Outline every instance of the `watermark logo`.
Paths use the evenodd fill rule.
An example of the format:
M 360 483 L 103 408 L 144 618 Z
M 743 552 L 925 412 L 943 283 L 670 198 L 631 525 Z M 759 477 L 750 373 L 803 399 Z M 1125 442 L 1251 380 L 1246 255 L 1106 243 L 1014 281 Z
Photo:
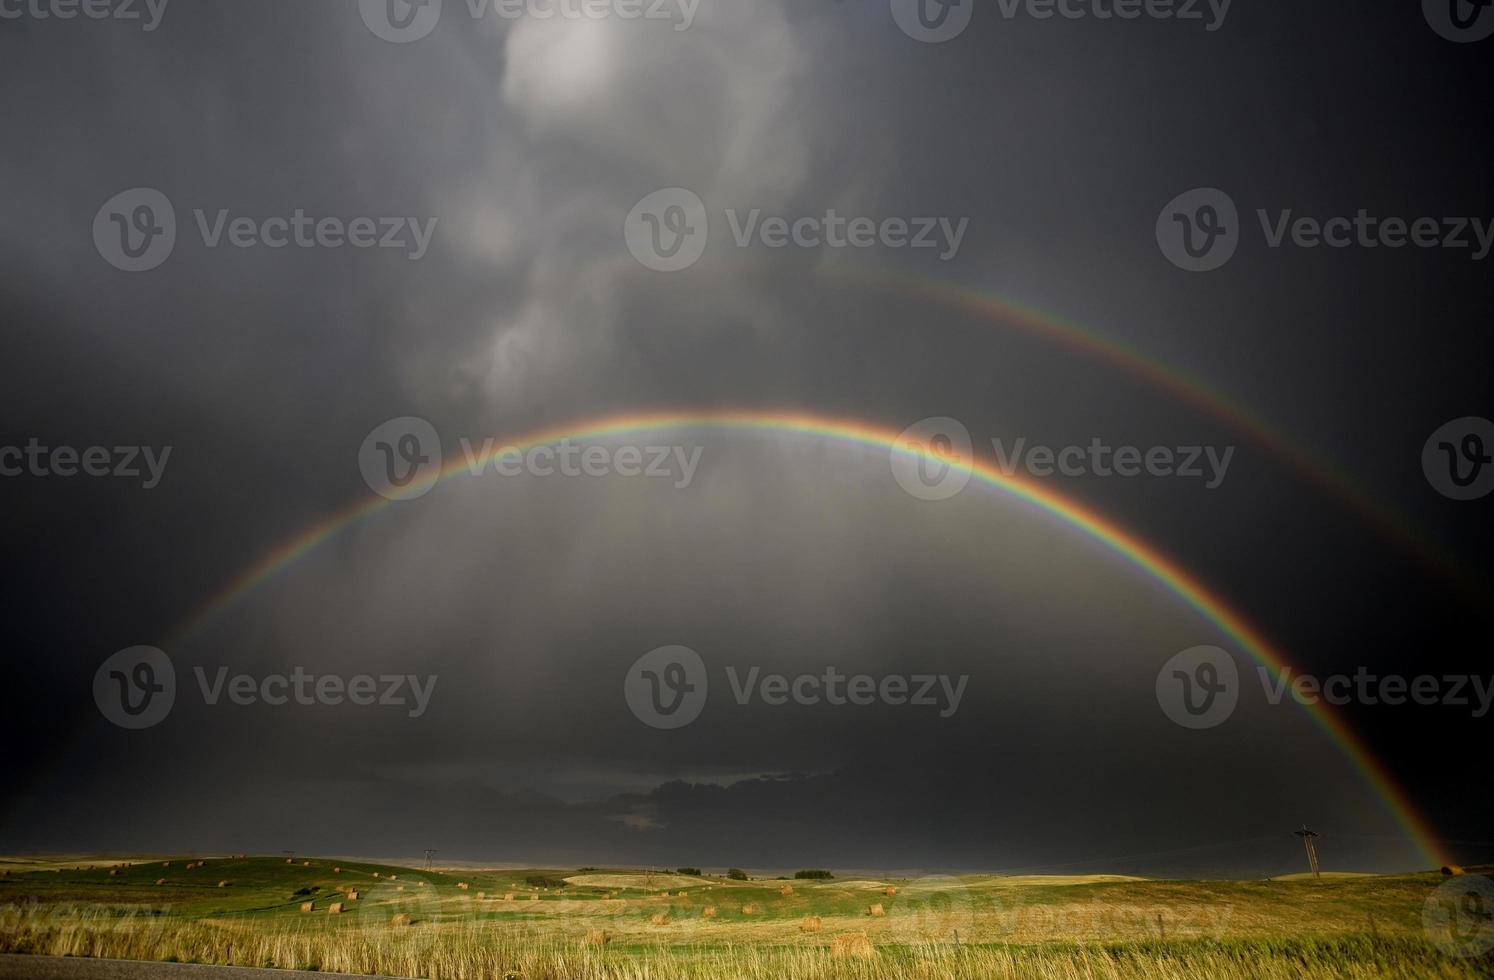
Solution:
M 420 40 L 430 34 L 440 21 L 444 0 L 359 0 L 359 12 L 368 29 L 381 39 L 393 43 L 407 43 Z
M 958 256 L 970 226 L 970 218 L 846 216 L 831 208 L 822 215 L 765 215 L 761 207 L 742 211 L 730 207 L 723 212 L 736 248 L 839 250 L 844 249 L 937 250 L 939 261 L 950 261 Z M 693 192 L 683 188 L 667 188 L 648 195 L 635 206 L 625 220 L 624 237 L 630 252 L 644 267 L 661 272 L 676 272 L 693 266 L 703 256 L 708 244 L 711 224 L 705 203 Z
M 911 38 L 922 43 L 937 44 L 944 43 L 959 37 L 969 26 L 973 18 L 975 0 L 892 0 L 891 7 L 893 18 L 901 30 Z
M 175 211 L 169 199 L 161 192 L 152 188 L 140 187 L 121 192 L 108 200 L 97 212 L 93 225 L 93 236 L 97 251 L 109 264 L 122 271 L 136 273 L 149 271 L 158 267 L 169 258 L 175 247 L 177 232 Z
M 1224 650 L 1211 646 L 1197 646 L 1181 652 L 1169 660 L 1158 673 L 1155 686 L 1157 700 L 1167 717 L 1184 728 L 1199 730 L 1215 728 L 1227 721 L 1237 706 L 1241 688 L 1238 669 L 1232 657 Z
M 936 417 L 921 421 L 905 430 L 895 440 L 889 455 L 893 477 L 901 488 L 915 498 L 927 501 L 940 501 L 953 498 L 963 491 L 973 476 L 974 455 L 971 433 L 960 421 L 948 417 Z
M 1480 417 L 1464 417 L 1447 423 L 1434 432 L 1425 445 L 1422 454 L 1423 471 L 1428 481 L 1437 492 L 1453 500 L 1468 501 L 1483 498 L 1494 490 L 1494 422 Z
M 1241 238 L 1238 211 L 1229 194 L 1215 188 L 1198 188 L 1177 196 L 1163 208 L 1156 223 L 1156 240 L 1163 254 L 1176 266 L 1189 272 L 1208 272 L 1220 268 L 1234 256 Z
M 442 470 L 443 455 L 440 437 L 430 422 L 416 417 L 402 417 L 385 422 L 367 435 L 359 451 L 359 467 L 366 485 L 380 496 L 393 501 L 410 501 L 425 496 L 435 485 Z
M 161 650 L 147 646 L 135 646 L 117 652 L 104 661 L 96 672 L 93 684 L 94 699 L 101 713 L 108 721 L 123 729 L 138 730 L 150 728 L 162 722 L 172 710 L 176 693 L 176 680 L 174 667 L 169 657 Z
M 348 220 L 332 216 L 314 217 L 301 207 L 288 214 L 261 219 L 232 215 L 228 209 L 219 209 L 211 214 L 200 208 L 192 210 L 193 223 L 204 248 L 215 249 L 227 245 L 240 250 L 259 248 L 278 250 L 288 248 L 338 250 L 347 247 L 358 249 L 403 250 L 410 261 L 419 261 L 426 255 L 436 232 L 439 218 L 357 216 Z M 173 204 L 162 192 L 149 188 L 137 188 L 116 194 L 98 211 L 93 224 L 94 243 L 100 255 L 114 267 L 129 272 L 143 272 L 159 267 L 173 254 L 179 230 Z
M 1422 4 L 1424 16 L 1433 30 L 1444 39 L 1458 43 L 1470 43 L 1485 40 L 1494 34 L 1494 0 L 1423 0 Z
M 684 646 L 667 646 L 653 650 L 639 658 L 628 671 L 624 683 L 625 700 L 635 716 L 646 725 L 660 730 L 674 730 L 690 724 L 698 718 L 705 706 L 709 685 L 706 667 L 698 653 Z
M 624 234 L 629 251 L 645 267 L 657 272 L 678 272 L 693 266 L 704 254 L 709 239 L 709 218 L 703 201 L 693 192 L 687 189 L 675 187 L 660 190 L 646 196 L 630 212 L 625 222 Z
M 504 444 L 492 437 L 477 441 L 463 436 L 460 440 L 460 464 L 453 455 L 452 474 L 464 470 L 470 476 L 557 478 L 639 478 L 670 481 L 677 491 L 690 488 L 705 452 L 702 446 L 580 444 L 569 438 L 524 445 Z M 379 425 L 365 438 L 359 452 L 359 467 L 366 485 L 388 500 L 405 501 L 421 498 L 441 480 L 443 471 L 442 441 L 433 426 L 425 420 L 407 416 Z
M 1468 252 L 1472 261 L 1483 262 L 1494 249 L 1494 220 L 1469 216 L 1422 216 L 1410 218 L 1372 214 L 1368 208 L 1358 208 L 1355 213 L 1324 216 L 1302 215 L 1291 209 L 1255 208 L 1254 216 L 1268 250 L 1295 249 L 1434 249 Z M 1157 218 L 1156 237 L 1161 251 L 1174 265 L 1191 272 L 1207 272 L 1220 268 L 1234 256 L 1244 231 L 1237 208 L 1228 194 L 1213 188 L 1199 188 L 1181 195 L 1168 204 Z
M 1422 917 L 1424 931 L 1429 940 L 1449 955 L 1468 958 L 1481 956 L 1494 949 L 1494 882 L 1484 875 L 1469 875 L 1453 878 L 1439 886 L 1425 901 Z

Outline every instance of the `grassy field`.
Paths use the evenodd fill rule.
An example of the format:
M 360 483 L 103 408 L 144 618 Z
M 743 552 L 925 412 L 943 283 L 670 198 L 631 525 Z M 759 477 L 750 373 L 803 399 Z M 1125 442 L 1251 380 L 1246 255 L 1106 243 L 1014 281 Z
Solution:
M 1158 881 L 1121 877 L 954 877 L 905 880 L 749 881 L 620 870 L 434 871 L 325 859 L 157 857 L 133 862 L 51 859 L 0 861 L 0 952 L 197 962 L 435 978 L 717 978 L 1048 977 L 1093 980 L 1276 977 L 1494 977 L 1490 954 L 1470 956 L 1424 925 L 1423 910 L 1444 878 L 1437 874 L 1258 881 Z

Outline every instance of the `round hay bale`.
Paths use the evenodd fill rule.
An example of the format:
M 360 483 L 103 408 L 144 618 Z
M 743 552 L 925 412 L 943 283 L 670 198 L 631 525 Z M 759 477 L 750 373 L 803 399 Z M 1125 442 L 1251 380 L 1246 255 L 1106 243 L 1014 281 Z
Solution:
M 898 894 L 898 888 L 894 886 L 888 886 L 884 891 L 884 895 L 891 897 Z
M 407 913 L 401 913 L 392 917 L 391 922 L 391 927 L 397 929 L 402 929 L 409 928 L 413 922 L 412 916 Z
M 717 908 L 714 906 L 708 906 L 703 909 L 703 918 L 715 918 L 717 915 Z
M 759 910 L 755 904 L 748 904 L 741 907 L 741 913 L 744 915 L 751 915 L 756 914 Z
M 610 937 L 604 930 L 596 929 L 590 929 L 585 936 L 585 944 L 592 946 L 600 946 L 605 945 L 610 941 Z
M 799 927 L 801 932 L 812 933 L 817 933 L 821 931 L 823 927 L 822 921 L 819 916 L 807 916 L 801 922 Z
M 839 958 L 873 958 L 876 954 L 875 948 L 868 937 L 862 933 L 837 935 L 833 937 L 830 948 L 832 957 Z
M 779 890 L 781 896 L 790 896 L 794 894 L 794 890 L 793 886 L 789 884 L 786 884 L 781 886 Z
M 662 926 L 667 924 L 668 920 L 668 914 L 661 912 L 653 915 L 650 920 L 650 924 L 656 926 Z
M 1456 876 L 1461 876 L 1465 875 L 1465 871 L 1461 866 L 1451 865 L 1441 867 L 1441 874 L 1451 877 Z
M 881 917 L 885 915 L 885 910 L 882 904 L 877 903 L 870 906 L 868 914 L 873 917 Z
M 343 903 L 339 902 L 334 902 L 329 905 L 328 909 L 328 913 L 334 915 L 343 913 Z
M 300 904 L 300 911 L 303 913 L 309 913 L 315 911 L 315 905 L 314 901 L 307 901 Z

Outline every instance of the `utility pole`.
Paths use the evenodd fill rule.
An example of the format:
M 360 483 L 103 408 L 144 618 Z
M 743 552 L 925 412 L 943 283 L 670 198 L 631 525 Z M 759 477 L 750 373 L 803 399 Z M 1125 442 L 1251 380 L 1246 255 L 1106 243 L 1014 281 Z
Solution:
M 1320 871 L 1315 846 L 1313 842 L 1319 835 L 1304 824 L 1300 831 L 1295 831 L 1294 835 L 1302 839 L 1308 859 L 1310 869 L 1315 879 L 1320 879 Z
M 432 868 L 432 857 L 437 853 L 437 849 L 426 848 L 428 849 L 424 849 L 425 859 L 425 869 L 428 873 Z

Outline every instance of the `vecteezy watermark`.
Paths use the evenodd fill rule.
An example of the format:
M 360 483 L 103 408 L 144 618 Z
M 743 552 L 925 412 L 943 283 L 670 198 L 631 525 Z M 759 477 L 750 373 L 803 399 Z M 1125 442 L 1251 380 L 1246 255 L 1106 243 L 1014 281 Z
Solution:
M 1234 0 L 892 0 L 893 18 L 904 33 L 915 40 L 932 44 L 943 43 L 959 37 L 971 24 L 977 3 L 996 10 L 1005 21 L 1023 18 L 1037 21 L 1062 20 L 1153 20 L 1203 24 L 1206 31 L 1212 33 L 1224 26 Z
M 646 653 L 633 664 L 624 678 L 624 700 L 638 719 L 653 728 L 664 730 L 678 729 L 695 721 L 704 709 L 709 689 L 709 679 L 704 661 L 694 650 L 681 646 L 665 646 Z
M 1471 43 L 1487 39 L 1494 34 L 1494 0 L 1422 0 L 1423 13 L 1428 23 L 1437 34 L 1445 39 L 1459 43 Z
M 1235 447 L 1191 446 L 1153 446 L 1144 448 L 1130 445 L 1110 446 L 1097 436 L 1084 446 L 1073 445 L 1061 447 L 1038 445 L 1028 447 L 1025 438 L 1018 438 L 1009 448 L 1001 438 L 992 438 L 992 446 L 1002 473 L 1012 477 L 1020 467 L 1028 476 L 1043 479 L 1058 475 L 1066 477 L 1135 478 L 1144 477 L 1201 480 L 1206 489 L 1213 490 L 1222 485 L 1236 451 Z
M 0 446 L 0 477 L 70 478 L 80 476 L 95 478 L 141 479 L 143 489 L 150 490 L 159 485 L 174 447 L 125 446 L 57 447 L 44 446 L 37 438 L 32 438 L 23 446 Z
M 1444 496 L 1454 500 L 1467 501 L 1483 498 L 1494 490 L 1494 422 L 1480 417 L 1465 417 L 1448 422 L 1433 433 L 1423 448 L 1422 463 L 1424 473 L 1431 486 Z
M 833 707 L 882 705 L 936 708 L 941 719 L 956 714 L 969 682 L 969 675 L 922 674 L 914 675 L 889 674 L 877 677 L 865 674 L 847 674 L 830 665 L 820 672 L 795 675 L 763 674 L 758 665 L 743 671 L 728 665 L 724 673 L 736 704 L 744 707 L 754 700 L 771 707 L 828 705 Z M 639 658 L 624 676 L 624 699 L 638 719 L 653 728 L 676 729 L 695 721 L 704 709 L 710 685 L 706 666 L 698 653 L 688 647 L 672 646 L 655 649 Z
M 119 651 L 105 660 L 96 671 L 93 684 L 93 693 L 97 707 L 105 718 L 122 729 L 139 730 L 153 727 L 165 719 L 174 704 L 176 693 L 176 682 L 174 666 L 168 656 L 156 647 L 134 646 Z
M 523 446 L 502 443 L 491 437 L 478 442 L 461 437 L 462 468 L 474 478 L 489 472 L 500 477 L 577 478 L 619 477 L 670 480 L 675 489 L 688 489 L 693 482 L 703 454 L 703 447 L 675 445 L 580 445 L 570 438 Z M 408 417 L 387 421 L 369 433 L 359 451 L 359 468 L 368 487 L 387 499 L 405 501 L 419 498 L 429 492 L 444 472 L 442 442 L 434 427 L 424 419 Z
M 1452 878 L 1435 889 L 1424 903 L 1422 917 L 1424 933 L 1431 942 L 1449 955 L 1468 958 L 1481 956 L 1494 949 L 1494 881 L 1483 875 L 1465 875 Z
M 1157 700 L 1166 716 L 1182 727 L 1197 730 L 1214 728 L 1228 720 L 1237 706 L 1241 691 L 1238 670 L 1234 661 L 1225 650 L 1213 646 L 1197 646 L 1184 651 L 1171 658 L 1157 674 L 1155 689 Z
M 894 20 L 903 32 L 916 41 L 933 44 L 943 43 L 957 38 L 968 28 L 973 18 L 976 3 L 985 0 L 891 0 L 891 9 Z
M 247 674 L 237 674 L 229 678 L 227 667 L 219 667 L 210 681 L 206 670 L 198 665 L 194 670 L 205 705 L 216 706 L 226 693 L 228 702 L 240 706 L 262 704 L 277 707 L 293 703 L 303 706 L 337 706 L 345 703 L 356 706 L 407 707 L 409 718 L 419 718 L 426 712 L 439 675 L 391 674 L 360 674 L 345 678 L 334 674 L 313 675 L 297 665 L 289 675 L 272 673 L 257 678 Z
M 1223 27 L 1234 0 L 993 0 L 1003 19 L 1011 20 L 1021 16 L 1035 20 L 1142 20 L 1175 21 L 1183 23 L 1201 23 L 1210 34 Z
M 1303 249 L 1399 249 L 1403 248 L 1469 250 L 1472 261 L 1484 261 L 1494 247 L 1494 220 L 1476 217 L 1418 217 L 1378 216 L 1361 207 L 1353 216 L 1303 216 L 1289 209 L 1256 209 L 1255 216 L 1267 247 L 1274 250 L 1292 247 Z M 1232 197 L 1218 188 L 1197 188 L 1176 197 L 1163 208 L 1156 222 L 1156 240 L 1164 256 L 1179 268 L 1193 272 L 1209 272 L 1224 266 L 1235 254 L 1246 230 Z
M 960 251 L 970 223 L 970 218 L 845 216 L 830 208 L 822 215 L 783 216 L 766 214 L 756 207 L 745 212 L 726 208 L 724 218 L 737 248 L 868 249 L 874 248 L 936 250 L 940 261 L 952 261 Z M 666 188 L 647 195 L 634 206 L 624 222 L 624 239 L 631 254 L 645 267 L 658 272 L 678 272 L 696 264 L 704 254 L 709 241 L 711 221 L 707 206 L 694 192 L 683 188 Z
M 218 209 L 210 215 L 204 209 L 193 209 L 194 224 L 204 248 L 215 249 L 226 245 L 239 249 L 361 249 L 402 250 L 411 262 L 424 258 L 436 231 L 438 218 L 357 216 L 350 219 L 335 217 L 315 217 L 298 207 L 288 215 L 259 218 L 231 215 L 230 209 Z M 178 238 L 178 223 L 173 203 L 159 190 L 141 187 L 117 193 L 98 210 L 92 226 L 96 251 L 111 265 L 125 272 L 145 272 L 159 267 L 174 253 Z
M 694 21 L 701 0 L 463 0 L 467 15 L 475 22 L 491 17 L 503 20 L 532 19 L 536 20 L 595 21 L 607 19 L 664 21 L 672 24 L 675 31 L 687 31 Z M 430 34 L 440 22 L 446 4 L 441 0 L 358 0 L 359 13 L 368 29 L 381 39 L 394 43 L 407 43 L 420 40 Z
M 277 707 L 293 703 L 301 705 L 409 706 L 408 717 L 419 718 L 427 711 L 438 675 L 391 674 L 343 676 L 330 674 L 314 675 L 297 665 L 290 674 L 266 674 L 262 678 L 240 673 L 230 677 L 228 667 L 218 667 L 211 678 L 204 667 L 193 667 L 204 704 L 214 707 L 224 700 L 238 706 L 261 704 Z M 140 730 L 160 724 L 172 710 L 178 693 L 174 664 L 161 649 L 137 645 L 120 651 L 107 658 L 96 672 L 93 684 L 94 699 L 103 717 L 121 728 Z
M 136 23 L 143 32 L 153 32 L 159 27 L 170 0 L 0 0 L 0 20 L 73 20 L 80 17 L 96 21 L 107 20 Z
M 1275 670 L 1262 666 L 1257 671 L 1267 702 L 1272 705 L 1282 704 L 1287 694 L 1300 705 L 1312 705 L 1325 702 L 1331 705 L 1399 706 L 1407 704 L 1472 708 L 1472 718 L 1481 718 L 1487 715 L 1494 700 L 1494 678 L 1463 674 L 1421 675 L 1411 678 L 1396 674 L 1378 675 L 1361 666 L 1352 674 L 1335 674 L 1320 678 L 1285 666 Z
M 1003 437 L 992 437 L 991 445 L 999 470 L 1009 478 L 1020 471 L 1033 478 L 1175 478 L 1201 481 L 1207 490 L 1217 489 L 1225 480 L 1236 448 L 1195 445 L 1138 447 L 1129 445 L 1112 445 L 1097 436 L 1084 445 L 1053 446 L 1029 444 L 1025 436 L 1008 443 Z M 946 500 L 962 491 L 974 473 L 975 459 L 970 431 L 959 421 L 945 416 L 922 420 L 901 433 L 890 448 L 889 457 L 895 481 L 909 494 L 923 500 Z
M 1289 666 L 1274 668 L 1262 666 L 1256 668 L 1266 705 L 1279 706 L 1289 698 L 1304 707 L 1324 703 L 1336 706 L 1355 704 L 1369 707 L 1414 705 L 1469 708 L 1474 719 L 1486 717 L 1494 703 L 1494 678 L 1463 674 L 1422 675 L 1411 678 L 1396 674 L 1377 674 L 1360 665 L 1353 674 L 1336 674 L 1322 677 L 1300 672 Z M 1230 654 L 1218 647 L 1200 646 L 1181 652 L 1166 662 L 1156 677 L 1156 696 L 1163 711 L 1173 722 L 1190 729 L 1215 728 L 1229 719 L 1237 708 L 1243 688 L 1237 666 Z

